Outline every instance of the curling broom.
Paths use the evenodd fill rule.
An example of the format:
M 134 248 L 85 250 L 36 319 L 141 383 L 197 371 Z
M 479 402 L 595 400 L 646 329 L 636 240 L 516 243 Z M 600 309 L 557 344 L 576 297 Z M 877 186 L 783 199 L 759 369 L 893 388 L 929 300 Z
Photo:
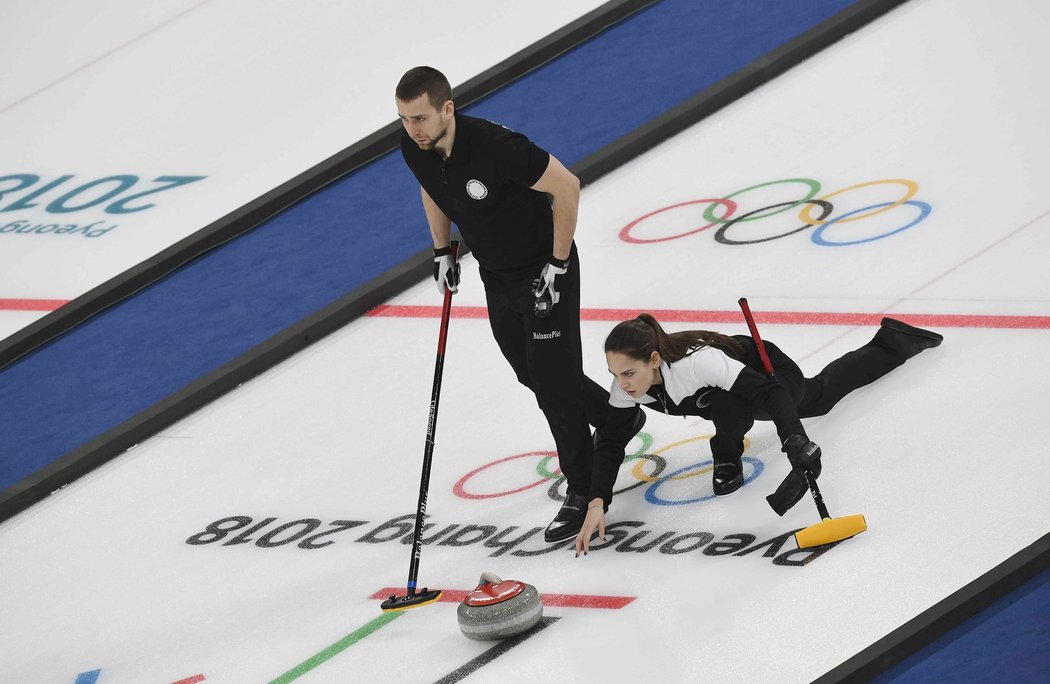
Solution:
M 798 548 L 808 548 L 833 543 L 847 539 L 865 531 L 867 527 L 864 516 L 859 514 L 836 518 L 831 518 L 815 479 L 808 470 L 802 469 L 807 483 L 822 521 L 796 532 L 794 536 Z M 739 298 L 739 303 L 767 375 L 775 381 L 775 375 L 748 304 L 746 298 Z
M 438 413 L 439 400 L 451 306 L 452 293 L 446 285 L 444 291 L 444 295 L 427 432 L 414 530 L 409 572 L 405 597 L 392 595 L 380 605 L 383 611 L 400 611 L 418 607 L 438 601 L 442 595 L 442 590 L 429 590 L 426 586 L 417 592 L 417 583 L 423 531 L 422 527 L 426 509 Z M 454 261 L 458 257 L 459 242 L 454 240 L 451 244 L 451 254 Z

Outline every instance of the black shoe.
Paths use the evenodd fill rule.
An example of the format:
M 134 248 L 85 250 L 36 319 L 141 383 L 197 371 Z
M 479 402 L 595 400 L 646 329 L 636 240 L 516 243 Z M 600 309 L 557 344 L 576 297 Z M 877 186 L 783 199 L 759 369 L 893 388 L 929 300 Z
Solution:
M 730 459 L 714 458 L 713 486 L 714 494 L 720 496 L 731 494 L 741 487 L 744 479 L 741 458 Z
M 640 432 L 646 421 L 646 416 L 644 411 L 641 407 L 637 407 L 637 412 L 633 420 L 629 439 L 632 438 Z M 593 436 L 593 444 L 596 449 L 597 447 L 601 436 L 601 432 L 600 428 L 595 428 Z
M 587 500 L 585 495 L 569 493 L 557 515 L 546 529 L 544 537 L 546 542 L 559 542 L 574 537 L 580 532 L 587 513 Z
M 926 349 L 939 346 L 943 340 L 943 336 L 937 333 L 912 326 L 892 318 L 884 317 L 881 322 L 881 328 L 876 334 L 876 339 L 898 352 L 906 359 L 912 357 Z

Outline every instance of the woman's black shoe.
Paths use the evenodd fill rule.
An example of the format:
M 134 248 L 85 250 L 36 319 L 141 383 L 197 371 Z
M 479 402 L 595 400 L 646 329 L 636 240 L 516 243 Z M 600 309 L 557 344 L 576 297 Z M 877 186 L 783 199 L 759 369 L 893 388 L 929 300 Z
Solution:
M 714 494 L 718 496 L 723 496 L 734 492 L 742 486 L 743 482 L 743 471 L 741 459 L 738 457 L 734 459 L 721 460 L 716 458 L 714 462 L 713 485 Z
M 939 346 L 943 340 L 943 336 L 935 332 L 915 327 L 893 318 L 885 317 L 881 322 L 880 330 L 874 335 L 876 340 L 896 351 L 905 359 L 911 358 L 926 349 Z

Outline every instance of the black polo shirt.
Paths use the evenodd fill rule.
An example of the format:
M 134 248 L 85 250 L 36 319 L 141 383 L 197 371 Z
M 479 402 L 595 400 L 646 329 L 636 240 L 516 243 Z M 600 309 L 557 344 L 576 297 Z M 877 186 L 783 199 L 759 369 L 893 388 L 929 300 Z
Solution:
M 438 207 L 455 223 L 483 271 L 505 277 L 535 277 L 553 252 L 553 221 L 550 201 L 547 194 L 530 189 L 544 174 L 551 156 L 521 134 L 484 119 L 455 114 L 456 132 L 450 157 L 444 161 L 436 150 L 422 150 L 403 130 L 401 141 L 401 150 L 407 165 Z

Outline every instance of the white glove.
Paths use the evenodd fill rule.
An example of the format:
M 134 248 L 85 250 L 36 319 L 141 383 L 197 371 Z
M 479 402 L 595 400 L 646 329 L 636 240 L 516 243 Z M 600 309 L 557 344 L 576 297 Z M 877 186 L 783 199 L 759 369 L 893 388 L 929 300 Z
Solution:
M 533 281 L 533 293 L 537 300 L 543 298 L 549 299 L 552 307 L 560 301 L 560 295 L 557 284 L 557 278 L 566 274 L 569 266 L 569 260 L 559 260 L 552 256 L 544 266 L 539 277 Z
M 446 288 L 455 295 L 458 291 L 458 287 L 460 280 L 460 267 L 451 252 L 451 246 L 442 248 L 434 248 L 434 265 L 433 276 L 439 293 L 443 296 Z

